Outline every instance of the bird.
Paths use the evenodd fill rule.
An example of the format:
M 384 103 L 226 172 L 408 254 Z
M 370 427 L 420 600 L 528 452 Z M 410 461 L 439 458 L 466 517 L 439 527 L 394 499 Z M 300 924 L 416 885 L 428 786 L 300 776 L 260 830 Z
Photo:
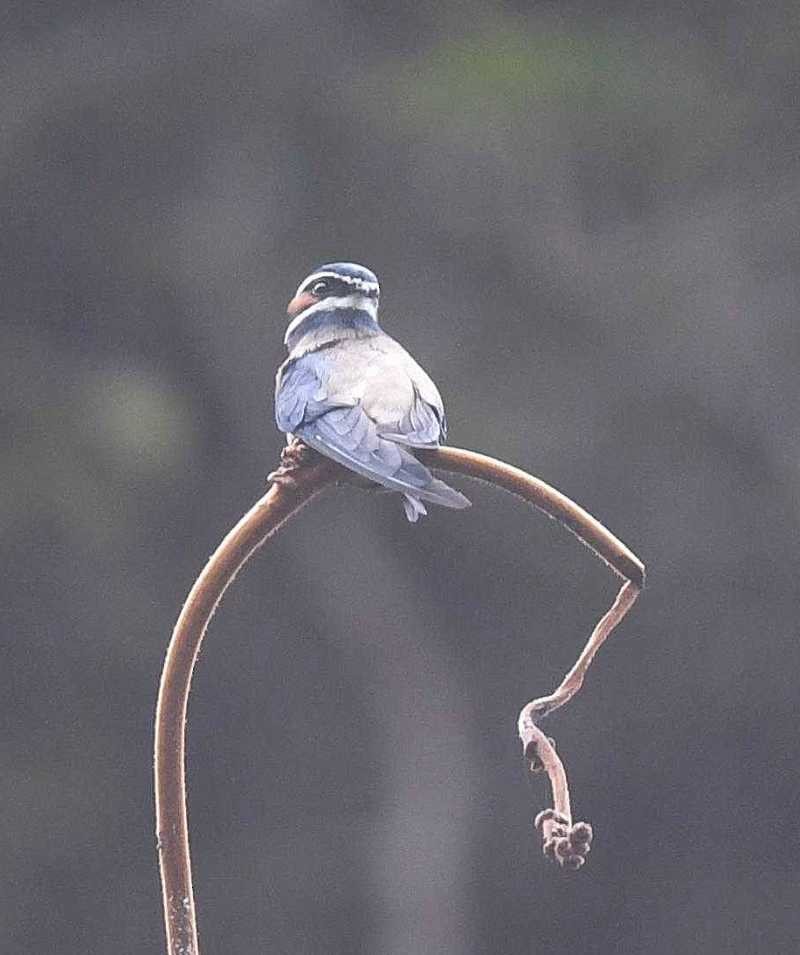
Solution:
M 279 429 L 291 440 L 298 437 L 307 445 L 377 485 L 401 493 L 407 519 L 413 523 L 427 513 L 425 502 L 456 509 L 470 507 L 470 500 L 438 478 L 412 453 L 416 448 L 436 448 L 446 439 L 447 427 L 442 399 L 434 382 L 401 345 L 381 329 L 378 321 L 379 283 L 373 271 L 355 263 L 340 262 L 321 265 L 312 271 L 300 284 L 286 311 L 290 319 L 284 340 L 289 355 L 276 373 L 275 418 Z

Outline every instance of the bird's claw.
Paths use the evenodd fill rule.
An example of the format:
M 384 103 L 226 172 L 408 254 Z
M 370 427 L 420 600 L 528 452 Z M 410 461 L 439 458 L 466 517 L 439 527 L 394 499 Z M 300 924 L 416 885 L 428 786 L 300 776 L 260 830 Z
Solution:
M 280 460 L 280 467 L 267 476 L 267 483 L 278 484 L 290 483 L 297 471 L 309 464 L 318 453 L 307 445 L 299 438 L 292 438 L 282 450 Z

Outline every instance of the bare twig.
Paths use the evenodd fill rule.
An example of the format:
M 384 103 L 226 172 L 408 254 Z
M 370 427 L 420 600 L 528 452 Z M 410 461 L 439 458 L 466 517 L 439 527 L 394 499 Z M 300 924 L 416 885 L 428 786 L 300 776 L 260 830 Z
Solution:
M 553 487 L 519 468 L 477 452 L 448 447 L 418 451 L 420 459 L 433 468 L 465 475 L 500 487 L 524 499 L 564 525 L 621 577 L 634 583 L 639 590 L 644 586 L 645 567 L 631 550 L 586 511 Z
M 535 824 L 542 832 L 544 854 L 563 866 L 578 869 L 583 863 L 592 841 L 592 828 L 586 823 L 572 823 L 569 791 L 565 770 L 551 740 L 538 728 L 537 721 L 567 702 L 578 692 L 595 655 L 612 631 L 630 610 L 644 585 L 646 568 L 633 552 L 587 512 L 548 484 L 510 465 L 477 453 L 446 447 L 424 452 L 421 456 L 429 466 L 488 481 L 520 496 L 563 524 L 625 580 L 612 606 L 597 624 L 575 663 L 552 694 L 530 701 L 521 711 L 518 720 L 518 729 L 525 757 L 530 761 L 533 772 L 544 768 L 549 777 L 553 793 L 554 808 L 545 810 L 537 816 Z
M 304 466 L 285 455 L 284 467 L 272 477 L 275 482 L 269 491 L 249 510 L 229 533 L 209 560 L 191 590 L 176 624 L 164 663 L 158 697 L 155 731 L 155 792 L 157 833 L 168 955 L 199 955 L 189 847 L 185 782 L 185 729 L 187 706 L 193 668 L 208 624 L 223 594 L 238 571 L 267 538 L 335 478 L 340 471 L 338 466 L 316 455 L 313 463 Z
M 620 590 L 612 606 L 597 624 L 575 663 L 552 694 L 537 699 L 526 705 L 520 713 L 518 724 L 520 737 L 525 745 L 529 728 L 535 722 L 570 700 L 581 688 L 586 673 L 596 653 L 613 630 L 628 612 L 640 593 L 640 589 L 631 581 L 626 581 Z
M 553 807 L 540 811 L 533 825 L 542 832 L 544 855 L 566 868 L 576 869 L 583 865 L 591 846 L 593 834 L 591 826 L 584 822 L 573 823 L 572 819 L 569 790 L 565 770 L 551 739 L 545 736 L 539 728 L 534 725 L 530 728 L 530 738 L 525 747 L 525 754 L 535 771 L 540 767 L 546 771 L 550 779 L 553 792 Z
M 545 769 L 551 781 L 554 808 L 538 813 L 534 826 L 542 831 L 544 855 L 567 868 L 577 869 L 583 864 L 590 848 L 593 835 L 591 826 L 584 822 L 572 824 L 569 790 L 565 771 L 551 740 L 544 735 L 535 721 L 565 703 L 580 689 L 585 674 L 596 652 L 616 625 L 620 622 L 633 604 L 640 591 L 633 582 L 627 581 L 621 588 L 613 605 L 597 624 L 578 659 L 553 694 L 535 700 L 523 707 L 518 719 L 518 729 L 525 757 L 530 760 L 532 770 Z
M 157 831 L 168 955 L 199 955 L 189 847 L 185 784 L 185 723 L 192 672 L 206 628 L 222 596 L 240 568 L 268 537 L 323 489 L 337 480 L 350 481 L 350 474 L 296 441 L 282 454 L 282 467 L 269 478 L 274 484 L 227 535 L 209 561 L 190 592 L 176 624 L 167 653 L 160 684 L 155 726 L 155 783 Z M 520 732 L 526 758 L 547 771 L 553 789 L 554 809 L 539 814 L 536 824 L 542 828 L 545 853 L 574 869 L 581 865 L 591 841 L 591 829 L 584 823 L 572 824 L 566 774 L 551 742 L 534 721 L 568 700 L 578 689 L 597 649 L 630 608 L 644 583 L 644 567 L 634 554 L 585 511 L 545 483 L 514 467 L 473 452 L 448 447 L 424 451 L 421 456 L 430 466 L 484 480 L 519 495 L 564 524 L 627 581 L 612 608 L 598 624 L 575 665 L 553 694 L 527 704 L 520 716 Z

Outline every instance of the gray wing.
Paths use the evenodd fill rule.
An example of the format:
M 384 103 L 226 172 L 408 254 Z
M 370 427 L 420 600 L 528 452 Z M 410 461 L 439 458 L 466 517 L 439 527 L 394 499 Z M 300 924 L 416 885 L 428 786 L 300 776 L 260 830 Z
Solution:
M 314 360 L 315 355 L 297 359 L 290 359 L 281 366 L 276 379 L 275 402 L 275 419 L 280 430 L 286 433 L 293 433 L 303 421 L 314 417 L 338 405 L 329 402 L 327 391 L 323 386 L 322 369 L 319 362 Z
M 447 429 L 446 420 L 443 410 L 430 404 L 424 399 L 415 384 L 413 394 L 413 401 L 409 410 L 396 430 L 383 432 L 385 436 L 391 440 L 413 447 L 436 447 L 446 439 Z
M 408 433 L 403 426 L 397 435 L 383 432 L 356 398 L 349 400 L 342 394 L 330 394 L 325 384 L 326 370 L 324 358 L 313 353 L 284 364 L 278 376 L 276 391 L 276 420 L 281 431 L 295 434 L 312 447 L 346 467 L 390 489 L 406 493 L 447 507 L 466 507 L 469 503 L 465 497 L 438 479 L 399 442 L 416 446 L 430 446 L 438 443 L 441 425 L 433 411 L 416 410 L 416 401 L 407 414 L 412 430 Z

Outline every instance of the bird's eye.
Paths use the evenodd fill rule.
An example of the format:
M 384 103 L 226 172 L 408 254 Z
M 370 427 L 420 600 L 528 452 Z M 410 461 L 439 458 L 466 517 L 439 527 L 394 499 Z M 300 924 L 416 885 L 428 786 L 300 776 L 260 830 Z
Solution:
M 319 296 L 323 294 L 328 291 L 329 283 L 323 279 L 319 281 L 315 282 L 311 289 L 312 294 Z

